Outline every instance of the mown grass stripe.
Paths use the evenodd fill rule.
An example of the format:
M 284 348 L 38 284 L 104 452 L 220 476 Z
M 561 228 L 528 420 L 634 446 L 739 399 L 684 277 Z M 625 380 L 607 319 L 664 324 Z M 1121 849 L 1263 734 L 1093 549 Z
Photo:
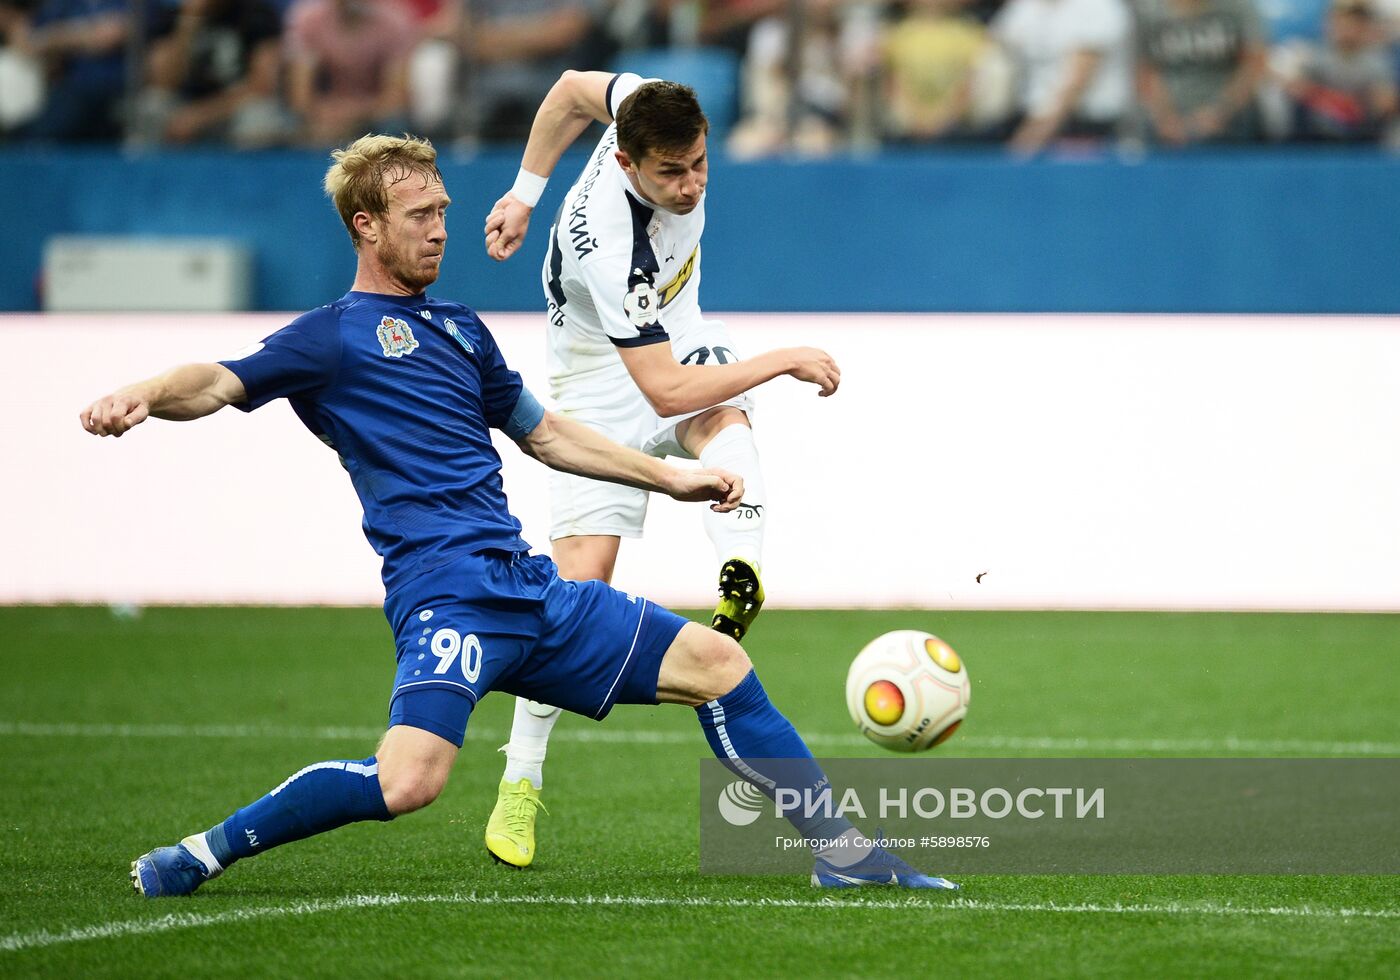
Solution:
M 1046 736 L 968 735 L 958 735 L 958 744 L 967 748 L 1011 751 L 1092 752 L 1232 753 L 1253 755 L 1302 754 L 1327 757 L 1331 756 L 1400 757 L 1400 743 L 1388 742 L 1242 738 L 1228 737 L 1172 738 L 1085 738 Z M 41 723 L 0 721 L 0 737 L 223 738 L 313 739 L 375 741 L 384 730 L 370 726 L 283 726 L 248 724 L 195 724 Z M 615 744 L 700 744 L 699 733 L 569 726 L 556 729 L 550 738 L 565 742 Z M 806 733 L 803 737 L 810 746 L 862 746 L 869 744 L 858 734 Z M 507 732 L 489 728 L 472 728 L 468 737 L 495 742 L 509 737 Z

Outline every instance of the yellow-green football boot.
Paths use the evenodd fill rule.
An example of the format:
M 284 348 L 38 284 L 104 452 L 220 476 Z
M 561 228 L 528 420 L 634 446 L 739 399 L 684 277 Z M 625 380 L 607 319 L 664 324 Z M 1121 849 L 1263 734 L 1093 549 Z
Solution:
M 503 778 L 498 789 L 498 798 L 488 821 L 484 838 L 486 847 L 494 860 L 509 867 L 523 869 L 531 864 L 535 856 L 535 829 L 536 810 L 545 809 L 540 799 L 540 791 L 533 786 L 527 777 L 512 783 Z
M 719 581 L 719 600 L 710 627 L 741 642 L 760 611 L 765 599 L 763 587 L 757 566 L 744 559 L 734 558 L 725 562 L 721 569 Z

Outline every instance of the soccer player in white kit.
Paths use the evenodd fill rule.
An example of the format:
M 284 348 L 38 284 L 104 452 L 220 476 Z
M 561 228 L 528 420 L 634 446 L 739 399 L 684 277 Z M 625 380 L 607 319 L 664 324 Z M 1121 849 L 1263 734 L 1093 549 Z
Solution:
M 785 348 L 740 360 L 722 323 L 703 320 L 698 300 L 707 165 L 707 122 L 692 89 L 672 82 L 642 79 L 638 75 L 568 71 L 557 82 L 537 112 L 514 187 L 494 205 L 485 227 L 487 253 L 503 261 L 518 250 L 548 177 L 564 152 L 595 119 L 609 126 L 564 200 L 550 230 L 542 274 L 547 306 L 551 392 L 561 413 L 649 454 L 699 459 L 704 466 L 727 468 L 745 479 L 744 503 L 729 515 L 705 514 L 704 525 L 717 555 L 720 599 L 711 627 L 741 640 L 765 600 L 759 573 L 767 500 L 749 418 L 753 408 L 748 389 L 785 374 L 817 385 L 822 397 L 836 392 L 841 375 L 830 355 L 814 348 Z M 564 579 L 611 581 L 621 537 L 641 537 L 648 497 L 646 491 L 558 473 L 551 483 L 553 557 Z M 534 827 L 547 740 L 560 711 L 518 698 L 504 776 L 485 836 L 488 851 L 501 863 L 525 868 L 535 856 Z

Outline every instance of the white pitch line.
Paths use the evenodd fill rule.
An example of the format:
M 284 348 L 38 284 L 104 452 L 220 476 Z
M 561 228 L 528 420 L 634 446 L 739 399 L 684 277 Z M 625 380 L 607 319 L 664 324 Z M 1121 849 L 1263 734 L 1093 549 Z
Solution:
M 1042 736 L 1006 736 L 961 734 L 955 743 L 971 749 L 1095 753 L 1232 753 L 1258 755 L 1291 754 L 1330 757 L 1400 757 L 1400 742 L 1230 738 L 1085 738 Z M 352 740 L 371 743 L 383 735 L 383 729 L 366 726 L 287 726 L 223 724 L 119 724 L 0 722 L 0 736 L 134 738 L 244 738 Z M 562 742 L 619 744 L 702 744 L 698 733 L 651 730 L 612 729 L 595 725 L 558 727 L 550 737 Z M 869 744 L 858 734 L 831 734 L 815 733 L 802 736 L 810 746 L 863 746 Z M 495 742 L 508 737 L 508 733 L 488 728 L 469 728 L 469 738 Z
M 514 906 L 745 909 L 765 908 L 822 911 L 868 909 L 925 912 L 996 912 L 1073 914 L 1290 917 L 1320 919 L 1400 919 L 1400 908 L 1316 908 L 1308 906 L 1241 906 L 1204 903 L 1169 903 L 1136 905 L 1081 903 L 1008 903 L 964 898 L 910 897 L 892 900 L 778 899 L 721 899 L 701 897 L 681 898 L 616 895 L 480 895 L 473 893 L 405 895 L 395 893 L 354 895 L 336 899 L 299 902 L 287 905 L 209 913 L 177 912 L 151 919 L 111 922 L 56 932 L 44 930 L 0 937 L 0 952 L 13 952 L 96 940 L 156 934 L 175 930 L 341 911 L 417 904 L 479 906 Z

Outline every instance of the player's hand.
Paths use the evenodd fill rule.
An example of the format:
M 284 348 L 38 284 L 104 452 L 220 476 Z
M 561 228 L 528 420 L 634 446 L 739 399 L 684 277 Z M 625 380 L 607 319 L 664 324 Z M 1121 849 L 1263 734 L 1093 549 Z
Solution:
M 820 387 L 819 396 L 825 397 L 835 393 L 840 383 L 840 370 L 833 358 L 820 348 L 792 348 L 789 352 L 794 359 L 794 364 L 786 373 L 799 380 L 816 384 Z
M 118 392 L 97 400 L 79 414 L 80 421 L 86 430 L 95 435 L 120 437 L 124 432 L 146 420 L 149 416 L 149 406 L 146 400 L 130 393 Z
M 667 494 L 678 501 L 691 502 L 712 501 L 711 509 L 718 513 L 726 513 L 735 509 L 742 501 L 744 486 L 742 478 L 736 474 L 720 469 L 683 469 L 675 468 L 672 472 Z
M 522 203 L 510 192 L 496 202 L 485 223 L 485 246 L 488 256 L 497 261 L 504 261 L 513 255 L 525 238 L 533 208 Z

